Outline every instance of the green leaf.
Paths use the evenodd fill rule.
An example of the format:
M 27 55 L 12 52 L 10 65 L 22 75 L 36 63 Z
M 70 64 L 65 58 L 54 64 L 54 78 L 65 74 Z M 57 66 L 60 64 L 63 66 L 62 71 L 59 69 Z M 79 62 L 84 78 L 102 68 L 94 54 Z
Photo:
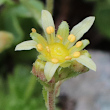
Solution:
M 0 5 L 4 4 L 6 1 L 7 0 L 0 0 Z
M 96 4 L 94 12 L 96 17 L 97 18 L 95 24 L 96 22 L 96 27 L 97 27 L 100 33 L 104 35 L 104 37 L 106 37 L 110 39 L 110 3 L 106 1 L 98 1 L 100 2 L 96 2 L 98 3 Z
M 43 85 L 43 90 L 42 91 L 45 102 L 46 107 L 47 106 L 47 102 L 48 100 L 47 96 L 47 92 L 44 86 Z
M 32 17 L 31 12 L 29 12 L 27 8 L 22 4 L 21 4 L 17 5 L 17 6 L 13 8 L 13 10 L 17 17 L 29 18 Z
M 7 13 L 7 11 L 3 13 L 5 14 L 3 14 L 4 20 L 4 25 L 6 30 L 13 33 L 15 38 L 14 44 L 16 44 L 23 40 L 24 34 L 22 29 L 21 28 L 18 20 L 15 13 L 14 13 L 13 9 L 9 9 Z M 11 28 L 10 29 L 10 27 L 11 27 Z
M 31 0 L 26 1 L 28 0 L 20 0 L 21 3 L 27 8 L 30 13 L 31 11 L 31 16 L 33 16 L 33 17 L 37 23 L 41 26 L 41 11 L 44 7 L 41 1 Z

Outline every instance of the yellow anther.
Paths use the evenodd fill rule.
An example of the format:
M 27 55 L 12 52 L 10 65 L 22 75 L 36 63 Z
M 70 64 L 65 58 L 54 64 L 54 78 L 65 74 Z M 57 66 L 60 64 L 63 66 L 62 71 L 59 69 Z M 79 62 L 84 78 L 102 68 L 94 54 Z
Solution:
M 56 36 L 62 41 L 64 39 L 59 35 Z
M 46 45 L 47 52 L 50 52 L 50 48 L 47 46 Z
M 73 58 L 71 56 L 67 56 L 66 55 L 65 60 L 71 60 Z
M 54 32 L 54 28 L 51 26 L 47 27 L 46 30 L 47 34 L 52 34 Z
M 68 39 L 70 42 L 74 42 L 76 39 L 76 37 L 72 34 L 71 33 L 68 37 Z
M 41 51 L 43 50 L 43 48 L 42 44 L 38 44 L 37 47 L 38 50 Z
M 78 58 L 80 56 L 80 52 L 74 52 L 73 55 L 74 58 Z
M 52 61 L 52 63 L 56 64 L 60 61 L 58 59 L 54 58 L 50 61 Z
M 37 29 L 33 28 L 31 29 L 34 34 L 36 31 L 36 30 Z
M 77 48 L 82 46 L 83 42 L 82 44 L 82 41 L 78 41 L 76 44 L 76 46 Z

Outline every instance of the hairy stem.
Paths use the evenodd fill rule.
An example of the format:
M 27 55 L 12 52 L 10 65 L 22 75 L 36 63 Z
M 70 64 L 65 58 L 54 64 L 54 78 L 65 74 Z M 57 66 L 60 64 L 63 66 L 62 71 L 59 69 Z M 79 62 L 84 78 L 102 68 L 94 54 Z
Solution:
M 50 91 L 48 91 L 48 96 L 47 94 L 48 100 L 48 110 L 55 110 L 55 89 L 54 88 Z
M 54 0 L 47 0 L 46 3 L 46 8 L 52 15 L 53 13 Z

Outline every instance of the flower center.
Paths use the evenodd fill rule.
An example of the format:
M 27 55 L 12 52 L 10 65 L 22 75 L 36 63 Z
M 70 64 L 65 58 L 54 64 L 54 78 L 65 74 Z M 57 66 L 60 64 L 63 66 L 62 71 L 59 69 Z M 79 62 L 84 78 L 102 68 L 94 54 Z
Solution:
M 65 57 L 69 55 L 69 52 L 67 48 L 62 44 L 58 43 L 53 43 L 55 44 L 51 44 L 49 45 L 51 57 L 54 58 L 58 59 L 60 63 L 61 62 L 64 62 L 65 61 Z

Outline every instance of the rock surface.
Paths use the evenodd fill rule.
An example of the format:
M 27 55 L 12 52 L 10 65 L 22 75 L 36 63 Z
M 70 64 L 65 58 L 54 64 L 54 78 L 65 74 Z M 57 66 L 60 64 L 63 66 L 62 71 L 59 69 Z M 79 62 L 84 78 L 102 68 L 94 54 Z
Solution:
M 90 70 L 89 72 L 85 73 L 80 75 L 75 78 L 68 80 L 62 84 L 61 89 L 61 96 L 66 94 L 70 101 L 71 100 L 75 100 L 76 104 L 75 108 L 67 109 L 65 110 L 110 110 L 110 53 L 98 51 L 88 51 L 91 53 L 93 61 L 96 63 L 97 67 L 97 71 L 95 72 Z

